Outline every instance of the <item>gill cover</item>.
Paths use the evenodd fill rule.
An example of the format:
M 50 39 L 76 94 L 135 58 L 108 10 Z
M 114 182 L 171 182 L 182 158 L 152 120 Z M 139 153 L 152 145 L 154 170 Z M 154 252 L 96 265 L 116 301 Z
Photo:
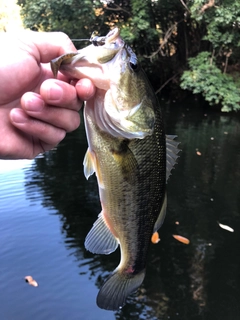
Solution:
M 140 139 L 152 134 L 155 121 L 155 115 L 152 106 L 153 102 L 149 96 L 149 90 L 145 85 L 145 76 L 139 65 L 137 58 L 133 51 L 125 43 L 121 38 L 119 29 L 115 28 L 108 33 L 105 37 L 98 37 L 94 35 L 92 38 L 92 44 L 80 50 L 76 53 L 66 54 L 52 61 L 52 69 L 56 77 L 58 70 L 69 77 L 80 79 L 85 77 L 90 79 L 98 89 L 94 102 L 94 109 L 90 116 L 94 116 L 94 122 L 104 131 L 117 138 Z M 86 116 L 88 113 L 88 101 L 86 104 Z M 100 95 L 99 90 L 103 90 Z

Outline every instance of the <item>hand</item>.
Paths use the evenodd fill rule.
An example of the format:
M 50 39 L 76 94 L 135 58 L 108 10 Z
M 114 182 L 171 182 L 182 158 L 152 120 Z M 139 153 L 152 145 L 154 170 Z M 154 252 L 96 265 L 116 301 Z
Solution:
M 5 159 L 33 158 L 40 153 L 51 149 L 59 143 L 65 136 L 66 132 L 74 130 L 79 126 L 80 122 L 79 111 L 82 104 L 78 96 L 83 100 L 87 100 L 93 96 L 95 89 L 92 83 L 87 79 L 80 79 L 74 87 L 67 78 L 60 74 L 59 79 L 54 79 L 50 68 L 49 61 L 66 52 L 75 52 L 76 50 L 69 38 L 63 33 L 54 32 L 52 33 L 40 33 L 29 31 L 24 31 L 15 36 L 5 33 L 0 34 L 1 49 L 0 55 L 0 158 Z

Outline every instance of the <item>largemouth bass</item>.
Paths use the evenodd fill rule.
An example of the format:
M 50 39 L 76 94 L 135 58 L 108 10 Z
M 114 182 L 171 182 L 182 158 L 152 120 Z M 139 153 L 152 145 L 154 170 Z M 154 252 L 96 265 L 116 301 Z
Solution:
M 84 119 L 89 147 L 84 160 L 84 172 L 87 179 L 95 172 L 98 183 L 102 210 L 85 240 L 85 249 L 98 254 L 111 254 L 120 244 L 121 256 L 121 262 L 102 286 L 97 297 L 97 305 L 101 308 L 109 310 L 116 310 L 124 304 L 127 296 L 134 292 L 141 284 L 145 276 L 147 257 L 151 240 L 152 234 L 158 230 L 162 224 L 166 213 L 166 180 L 178 156 L 177 142 L 173 141 L 176 136 L 165 136 L 162 113 L 156 97 L 133 51 L 121 38 L 119 29 L 115 28 L 104 37 L 92 37 L 92 44 L 74 53 L 66 54 L 52 61 L 52 70 L 56 76 L 59 69 L 65 75 L 78 79 L 85 77 L 91 79 L 97 88 L 94 98 L 87 102 L 84 108 Z

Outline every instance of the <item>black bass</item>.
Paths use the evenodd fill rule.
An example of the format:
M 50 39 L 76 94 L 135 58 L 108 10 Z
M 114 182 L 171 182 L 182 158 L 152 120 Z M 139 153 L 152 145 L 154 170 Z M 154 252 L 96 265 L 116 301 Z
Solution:
M 109 254 L 117 249 L 119 244 L 121 251 L 121 259 L 120 263 L 103 285 L 97 296 L 97 305 L 101 308 L 109 310 L 116 310 L 123 306 L 128 295 L 134 292 L 141 284 L 145 276 L 147 257 L 151 240 L 152 234 L 158 230 L 163 222 L 166 210 L 166 180 L 178 156 L 177 142 L 173 141 L 176 136 L 165 136 L 163 120 L 161 110 L 156 97 L 132 49 L 121 39 L 119 29 L 115 28 L 104 37 L 93 37 L 92 44 L 74 53 L 66 54 L 52 61 L 52 69 L 56 77 L 58 70 L 66 75 L 78 79 L 85 77 L 91 79 L 97 88 L 95 97 L 87 102 L 84 108 L 84 119 L 89 147 L 84 160 L 84 172 L 87 179 L 95 172 L 98 182 L 102 211 L 86 238 L 85 245 L 86 249 L 96 254 Z

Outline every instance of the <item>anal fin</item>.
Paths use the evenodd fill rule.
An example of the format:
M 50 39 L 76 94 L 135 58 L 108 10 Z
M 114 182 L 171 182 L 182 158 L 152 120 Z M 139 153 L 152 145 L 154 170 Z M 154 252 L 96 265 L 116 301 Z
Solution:
M 104 220 L 103 214 L 101 212 L 96 222 L 94 223 L 92 228 L 88 234 L 85 240 L 85 248 L 89 251 L 93 253 L 100 254 L 109 254 L 113 252 L 117 249 L 119 243 L 110 230 Z
M 163 223 L 166 215 L 167 201 L 167 195 L 165 192 L 165 195 L 162 207 L 159 215 L 156 222 L 155 223 L 153 231 L 153 234 L 159 230 Z

